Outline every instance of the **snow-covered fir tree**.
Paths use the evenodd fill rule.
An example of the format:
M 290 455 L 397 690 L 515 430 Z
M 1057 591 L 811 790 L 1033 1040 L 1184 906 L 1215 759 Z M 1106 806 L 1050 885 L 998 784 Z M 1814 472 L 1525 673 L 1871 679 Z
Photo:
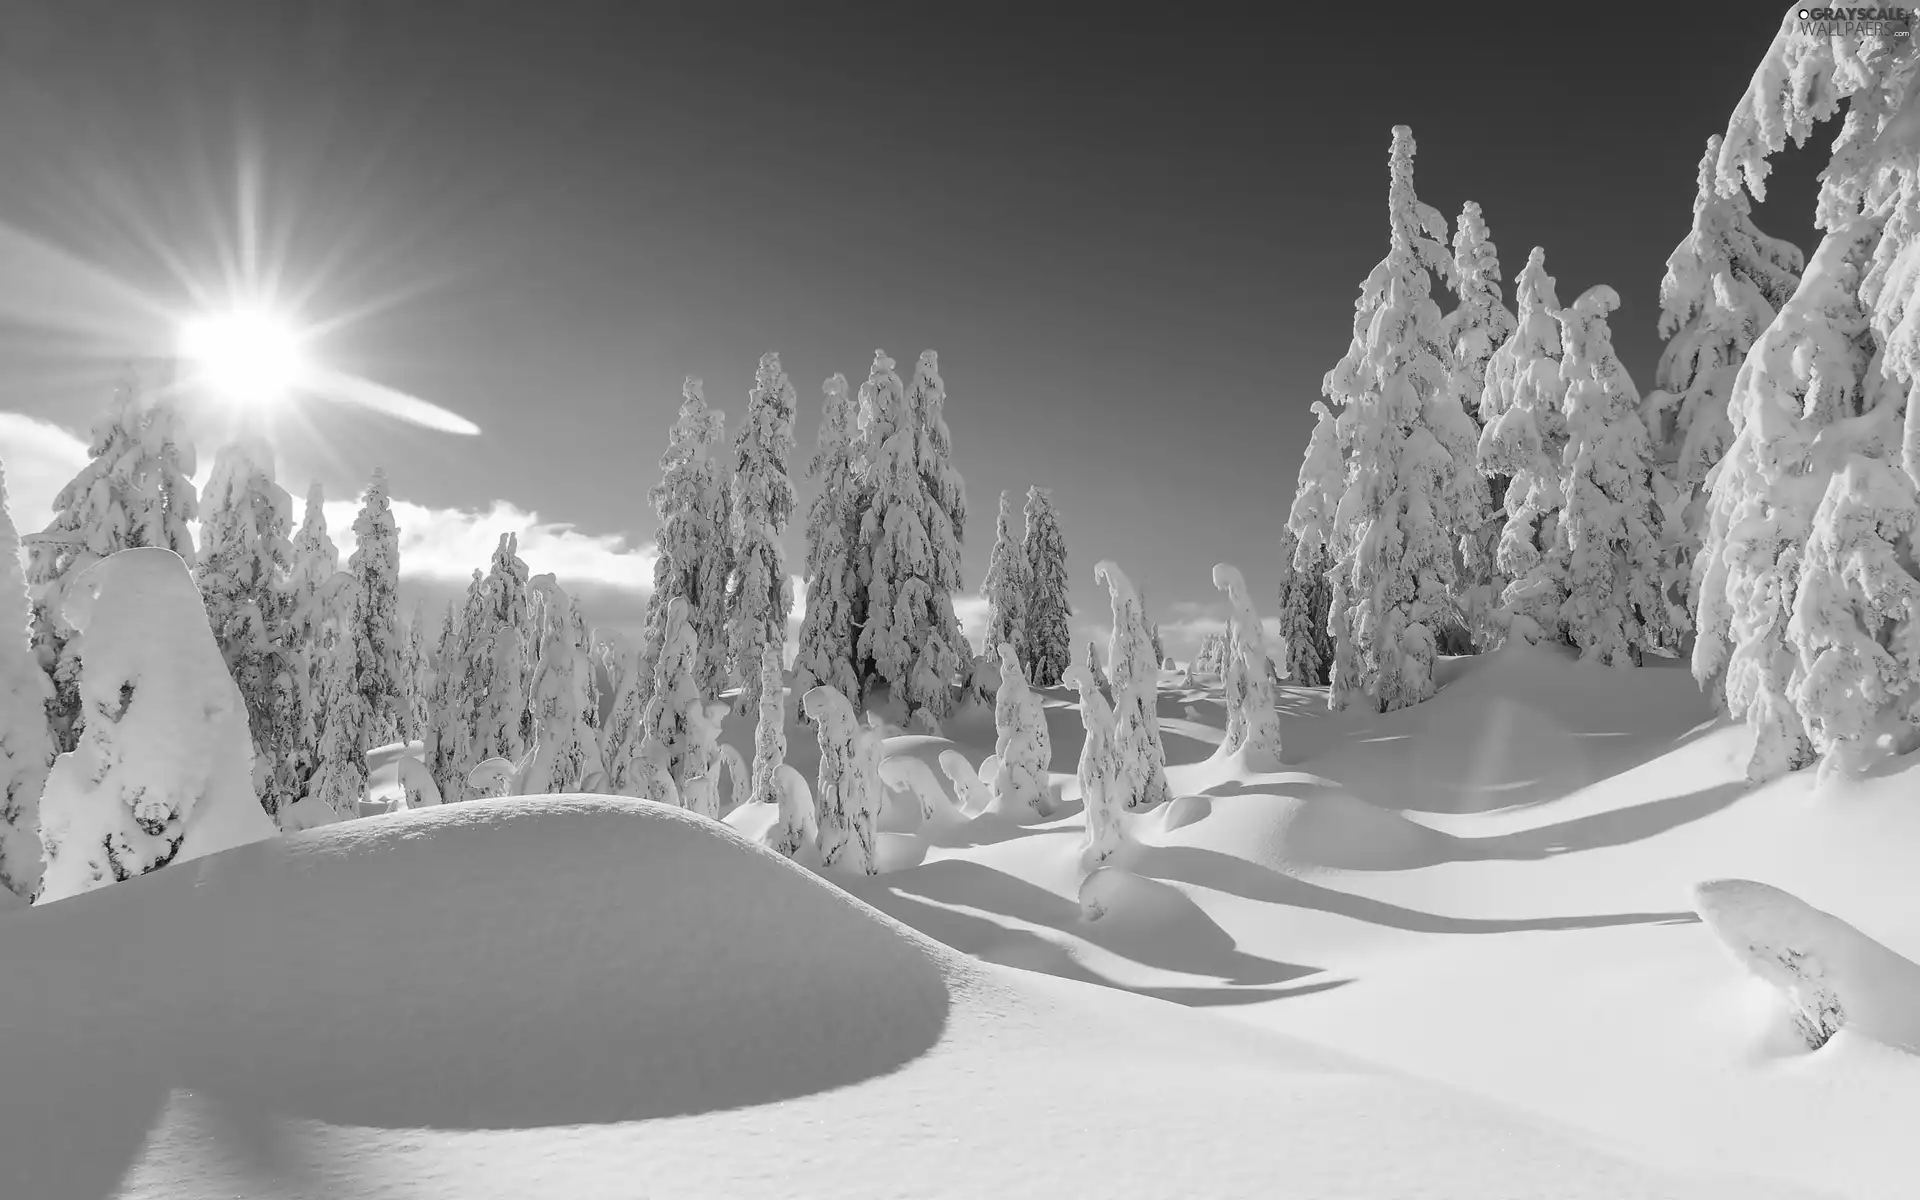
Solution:
M 1288 529 L 1282 533 L 1280 547 L 1279 632 L 1287 648 L 1287 661 L 1280 665 L 1288 679 L 1300 686 L 1319 686 L 1326 682 L 1326 666 L 1332 654 L 1326 633 L 1327 608 L 1331 597 L 1324 559 L 1314 564 L 1318 569 L 1302 569 L 1294 567 L 1298 546 L 1296 536 Z
M 319 728 L 316 769 L 294 814 L 282 825 L 297 828 L 357 818 L 368 778 L 367 756 L 373 720 L 372 709 L 366 694 L 363 595 L 352 572 L 340 572 L 326 591 L 333 605 L 326 619 L 331 627 L 318 694 Z
M 1882 733 L 1894 733 L 1901 749 L 1911 748 L 1920 718 L 1920 581 L 1900 555 L 1910 552 L 1920 511 L 1912 481 L 1888 458 L 1855 454 L 1832 479 L 1813 520 L 1787 634 L 1797 658 L 1788 691 L 1814 749 L 1823 755 L 1822 774 L 1831 778 L 1855 768 L 1863 744 Z
M 1077 779 L 1082 798 L 1087 837 L 1085 859 L 1092 865 L 1110 860 L 1126 841 L 1124 818 L 1127 794 L 1119 758 L 1115 716 L 1098 684 L 1084 668 L 1076 665 L 1068 669 L 1063 681 L 1077 688 L 1080 698 L 1080 710 L 1085 736 L 1077 769 Z
M 1833 476 L 1855 449 L 1886 458 L 1898 440 L 1897 391 L 1885 388 L 1858 288 L 1879 234 L 1878 220 L 1864 216 L 1829 232 L 1814 253 L 1801 286 L 1751 350 L 1734 386 L 1734 440 L 1712 476 L 1706 533 L 1699 561 L 1701 577 L 1692 670 L 1704 686 L 1722 691 L 1728 711 L 1754 728 L 1755 744 L 1747 769 L 1750 779 L 1766 779 L 1811 764 L 1816 754 L 1793 694 L 1797 660 L 1787 639 L 1813 522 Z
M 1050 490 L 1030 486 L 1024 511 L 1025 521 L 1021 551 L 1025 560 L 1029 590 L 1025 607 L 1025 635 L 1020 657 L 1023 669 L 1032 686 L 1048 687 L 1057 685 L 1072 662 L 1070 583 L 1066 564 L 1067 549 Z
M 550 573 L 531 578 L 527 587 L 535 602 L 538 654 L 530 688 L 534 753 L 520 794 L 549 794 L 598 790 L 605 777 L 597 736 L 598 703 L 587 629 L 572 600 Z
M 881 749 L 879 732 L 859 726 L 851 703 L 831 686 L 817 685 L 804 695 L 800 702 L 818 729 L 819 765 L 814 795 L 819 844 L 823 867 L 865 875 L 877 874 L 877 821 L 884 789 L 879 773 Z
M 646 787 L 645 798 L 676 804 L 718 819 L 718 786 L 707 776 L 717 757 L 718 724 L 698 689 L 696 674 L 701 657 L 697 637 L 688 617 L 689 606 L 682 597 L 670 602 L 664 621 L 662 651 L 656 666 L 656 681 L 642 720 L 641 775 Z
M 1154 808 L 1171 798 L 1164 772 L 1165 756 L 1159 733 L 1158 709 L 1158 662 L 1153 658 L 1138 600 L 1132 585 L 1114 562 L 1104 560 L 1095 567 L 1095 576 L 1109 588 L 1113 623 L 1108 652 L 1109 674 L 1117 727 L 1116 733 L 1124 807 L 1130 811 Z
M 1469 417 L 1473 441 L 1447 446 L 1461 464 L 1475 462 L 1482 421 L 1482 404 L 1490 359 L 1512 336 L 1517 321 L 1503 302 L 1497 252 L 1478 203 L 1466 202 L 1453 235 L 1454 288 L 1460 302 L 1442 323 L 1449 354 L 1448 396 Z M 1455 585 L 1476 643 L 1485 639 L 1489 631 L 1488 610 L 1504 586 L 1495 559 L 1504 513 L 1498 508 L 1503 496 L 1494 493 L 1487 478 L 1474 468 L 1455 471 L 1456 494 L 1448 508 L 1462 527 L 1459 540 L 1462 572 Z M 1468 428 L 1451 422 L 1449 427 L 1463 433 Z
M 347 564 L 360 598 L 356 611 L 362 627 L 354 633 L 357 642 L 359 687 L 367 702 L 370 746 L 384 745 L 400 736 L 406 710 L 404 675 L 401 668 L 402 635 L 398 612 L 399 541 L 384 470 L 376 466 L 354 522 L 355 549 Z
M 826 397 L 817 448 L 806 474 L 819 488 L 808 509 L 805 609 L 799 634 L 793 681 L 794 695 L 801 695 L 817 684 L 828 684 L 857 703 L 860 691 L 854 661 L 856 595 L 862 591 L 852 553 L 858 540 L 857 497 L 860 467 L 855 448 L 856 414 L 844 376 L 836 373 L 822 385 Z
M 1589 288 L 1560 314 L 1568 443 L 1564 450 L 1561 489 L 1565 507 L 1557 527 L 1557 553 L 1567 564 L 1568 596 L 1560 614 L 1570 640 L 1585 660 L 1618 666 L 1637 666 L 1644 652 L 1678 649 L 1662 585 L 1660 519 L 1654 488 L 1651 443 L 1641 418 L 1639 394 L 1613 350 L 1606 316 L 1620 304 L 1617 294 L 1607 285 Z
M 197 499 L 190 479 L 196 468 L 193 447 L 179 438 L 175 411 L 170 399 L 146 396 L 130 371 L 117 387 L 112 403 L 93 423 L 86 467 L 55 496 L 55 518 L 45 531 L 26 539 L 30 548 L 27 575 L 34 599 L 36 653 L 55 683 L 55 697 L 49 713 L 57 748 L 64 751 L 75 747 L 81 711 L 78 678 L 80 670 L 79 651 L 61 617 L 68 583 L 91 565 L 122 549 L 149 546 L 172 550 L 191 566 L 197 558 L 189 523 L 197 517 Z
M 1645 405 L 1659 470 L 1655 480 L 1663 510 L 1664 588 L 1677 630 L 1688 631 L 1699 598 L 1693 592 L 1693 564 L 1704 531 L 1708 474 L 1719 462 L 1733 436 L 1728 403 L 1745 355 L 1796 290 L 1805 259 L 1799 247 L 1764 234 L 1751 221 L 1749 200 L 1741 189 L 1722 194 L 1715 177 L 1722 138 L 1710 137 L 1700 167 L 1691 229 L 1669 257 L 1660 289 L 1660 335 L 1666 343 Z
M 787 470 L 794 446 L 793 424 L 796 396 L 776 353 L 767 353 L 761 357 L 747 411 L 735 442 L 730 511 L 733 570 L 726 598 L 732 657 L 741 687 L 735 710 L 744 714 L 758 707 L 762 660 L 767 646 L 783 647 L 794 598 L 781 542 L 797 500 Z
M 1158 622 L 1151 617 L 1152 610 L 1143 587 L 1139 592 L 1139 600 L 1143 616 L 1143 620 L 1146 624 L 1149 644 L 1156 663 L 1163 662 L 1166 657 Z
M 951 439 L 943 415 L 945 393 L 934 351 L 921 354 L 910 386 L 902 393 L 890 358 L 878 351 L 861 400 L 871 415 L 868 436 L 872 448 L 871 497 L 860 527 L 860 556 L 869 569 L 864 621 L 855 647 L 866 677 L 884 679 L 911 727 L 933 733 L 952 707 L 952 684 L 972 655 L 954 612 L 953 595 L 962 589 L 960 549 L 966 515 L 964 484 L 950 463 Z
M 1005 809 L 1023 808 L 1044 817 L 1049 807 L 1048 771 L 1051 758 L 1051 743 L 1042 699 L 1027 686 L 1013 645 L 1005 641 L 999 645 L 1000 682 L 995 700 L 996 756 L 1000 766 L 990 789 Z
M 55 752 L 46 707 L 52 696 L 51 682 L 41 667 L 32 648 L 32 615 L 17 533 L 8 509 L 4 473 L 0 471 L 0 885 L 21 899 L 33 899 L 42 874 L 42 845 L 40 835 L 41 796 Z
M 427 619 L 424 603 L 419 602 L 405 625 L 402 660 L 404 698 L 407 718 L 404 736 L 409 740 L 425 740 L 431 727 L 431 700 L 436 672 L 432 651 L 427 642 Z
M 763 648 L 759 681 L 759 708 L 755 736 L 749 800 L 777 804 L 781 802 L 780 768 L 785 765 L 787 746 L 785 735 L 785 687 L 783 678 L 781 645 L 770 643 Z
M 1229 640 L 1226 631 L 1206 633 L 1192 662 L 1192 673 L 1199 675 L 1222 676 L 1226 668 Z
M 289 583 L 293 567 L 291 496 L 275 482 L 272 449 L 262 441 L 248 438 L 231 444 L 218 452 L 200 507 L 205 512 L 196 580 L 205 601 L 212 633 L 245 704 L 254 748 L 253 776 L 256 792 L 269 816 L 298 799 L 300 782 L 293 772 L 299 746 L 299 705 L 303 666 L 293 643 Z
M 423 760 L 444 802 L 454 802 L 466 797 L 463 771 L 471 760 L 468 719 L 473 707 L 468 690 L 476 677 L 471 670 L 471 638 L 480 625 L 484 598 L 484 577 L 476 568 L 464 598 L 458 606 L 450 603 L 443 619 L 434 656 L 435 666 L 427 732 L 423 737 Z
M 1026 645 L 1026 613 L 1032 588 L 1031 574 L 1023 549 L 1014 532 L 1012 494 L 1004 489 L 1000 495 L 994 542 L 989 559 L 988 572 L 981 586 L 981 593 L 988 606 L 983 651 L 999 659 L 1002 644 L 1014 646 L 1017 658 Z
M 1406 126 L 1395 127 L 1389 162 L 1389 251 L 1363 284 L 1355 308 L 1351 348 L 1323 380 L 1323 393 L 1341 409 L 1337 424 L 1346 460 L 1345 488 L 1328 535 L 1336 567 L 1330 617 L 1336 660 L 1328 699 L 1335 709 L 1363 701 L 1382 712 L 1404 707 L 1433 695 L 1432 671 L 1441 631 L 1459 620 L 1453 601 L 1456 522 L 1443 518 L 1445 498 L 1456 494 L 1455 473 L 1465 467 L 1448 451 L 1466 414 L 1435 398 L 1444 396 L 1450 371 L 1439 310 L 1430 296 L 1432 276 L 1449 279 L 1453 264 L 1443 247 L 1447 223 L 1435 209 L 1418 201 L 1413 185 L 1414 140 Z
M 1561 461 L 1567 435 L 1562 403 L 1566 387 L 1561 375 L 1562 345 L 1553 277 L 1544 270 L 1544 251 L 1536 246 L 1516 279 L 1517 317 L 1516 329 L 1489 364 L 1481 411 L 1485 423 L 1478 449 L 1478 468 L 1492 479 L 1506 515 L 1496 553 L 1496 567 L 1507 579 L 1495 620 L 1511 636 L 1527 641 L 1564 641 L 1559 611 L 1566 596 L 1565 561 L 1558 551 L 1557 525 L 1562 504 Z
M 1230 651 L 1239 665 L 1239 683 L 1228 702 L 1239 709 L 1240 739 L 1222 746 L 1228 752 L 1244 751 L 1246 761 L 1257 769 L 1277 769 L 1281 760 L 1281 732 L 1272 689 L 1273 673 L 1267 653 L 1265 631 L 1241 571 L 1228 564 L 1217 564 L 1212 572 L 1215 585 L 1227 598 L 1230 611 Z
M 294 803 L 306 794 L 320 760 L 320 743 L 325 726 L 323 686 L 338 628 L 328 620 L 335 603 L 332 591 L 340 580 L 338 549 L 329 536 L 321 484 L 316 480 L 311 484 L 293 545 L 291 571 L 286 583 L 288 678 L 293 699 L 291 719 L 297 731 L 286 794 Z M 284 802 L 275 814 L 277 820 L 286 809 Z
M 733 570 L 729 490 L 730 482 L 723 413 L 708 408 L 701 379 L 689 376 L 683 384 L 683 402 L 660 462 L 664 477 L 649 493 L 659 524 L 654 590 L 649 602 L 640 678 L 643 694 L 655 676 L 667 606 L 676 598 L 687 599 L 689 622 L 701 652 L 694 674 L 702 695 L 717 695 L 730 687 L 727 597 L 727 582 Z
M 463 780 L 479 762 L 496 757 L 518 764 L 530 747 L 534 731 L 529 696 L 537 631 L 526 563 L 517 556 L 517 535 L 502 533 L 482 585 L 478 611 L 468 634 L 465 670 L 468 677 L 461 696 L 468 755 L 457 775 Z
M 183 558 L 169 549 L 145 547 L 119 551 L 70 581 L 61 615 L 66 627 L 85 637 L 85 668 L 79 683 L 85 711 L 78 747 L 58 757 L 48 778 L 40 809 L 46 868 L 37 902 L 52 902 L 275 834 L 274 824 L 258 803 L 251 781 L 252 746 L 243 703 L 213 639 L 204 605 Z

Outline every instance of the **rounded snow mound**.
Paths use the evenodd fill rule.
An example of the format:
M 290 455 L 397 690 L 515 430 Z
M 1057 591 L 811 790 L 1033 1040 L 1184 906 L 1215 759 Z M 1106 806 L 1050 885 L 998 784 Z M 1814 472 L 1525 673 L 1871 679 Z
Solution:
M 1384 808 L 1337 790 L 1313 785 L 1313 795 L 1253 792 L 1205 797 L 1210 807 L 1205 820 L 1177 821 L 1172 813 L 1153 840 L 1164 844 L 1201 847 L 1245 859 L 1276 870 L 1305 869 L 1384 871 L 1409 869 L 1449 860 L 1455 839 L 1444 832 L 1419 824 L 1400 812 Z
M 496 1129 L 617 1122 L 766 1104 L 852 1084 L 893 1071 L 935 1044 L 947 1022 L 951 954 L 733 831 L 673 807 L 603 796 L 559 796 L 481 801 L 381 816 L 249 845 L 0 922 L 0 954 L 10 965 L 1 989 L 0 1069 L 16 1078 L 56 1044 L 124 1045 L 115 1075 L 167 1074 L 172 1086 L 221 1097 L 235 1109 L 386 1128 Z M 95 976 L 113 979 L 110 991 L 87 986 Z

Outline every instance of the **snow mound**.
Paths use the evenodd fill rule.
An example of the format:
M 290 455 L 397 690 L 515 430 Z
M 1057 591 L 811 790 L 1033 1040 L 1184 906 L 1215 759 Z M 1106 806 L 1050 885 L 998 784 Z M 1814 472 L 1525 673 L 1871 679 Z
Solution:
M 807 871 L 679 808 L 605 797 L 563 796 L 472 802 L 368 818 L 250 845 L 82 896 L 0 925 L 0 952 L 11 967 L 0 984 L 0 1080 L 0 1152 L 15 1195 L 55 1198 L 89 1155 L 125 1156 L 137 1149 L 145 1124 L 71 1134 L 73 1113 L 114 1112 L 144 1090 L 155 1107 L 169 1086 L 216 1098 L 232 1109 L 379 1128 L 516 1129 L 668 1117 L 767 1103 L 848 1085 L 894 1070 L 936 1043 L 948 1017 L 941 949 L 876 915 Z
M 1162 821 L 1163 829 L 1169 832 L 1194 824 L 1208 817 L 1212 811 L 1212 801 L 1208 796 L 1197 794 L 1177 796 L 1163 811 Z
M 1810 1048 L 1820 1048 L 1844 1027 L 1895 1048 L 1920 1053 L 1920 965 L 1879 943 L 1846 922 L 1778 888 L 1749 880 L 1728 879 L 1703 882 L 1695 888 L 1696 909 L 1704 921 L 1744 967 L 1780 991 L 1789 1003 L 1795 1026 Z
M 1452 858 L 1459 839 L 1418 823 L 1398 811 L 1383 808 L 1307 776 L 1296 775 L 1279 784 L 1256 783 L 1236 794 L 1190 797 L 1209 805 L 1204 822 L 1170 813 L 1153 840 L 1161 844 L 1193 846 L 1231 855 L 1276 870 L 1394 871 L 1431 865 Z M 1253 790 L 1271 786 L 1307 789 L 1309 795 Z M 1138 829 L 1144 839 L 1151 828 Z

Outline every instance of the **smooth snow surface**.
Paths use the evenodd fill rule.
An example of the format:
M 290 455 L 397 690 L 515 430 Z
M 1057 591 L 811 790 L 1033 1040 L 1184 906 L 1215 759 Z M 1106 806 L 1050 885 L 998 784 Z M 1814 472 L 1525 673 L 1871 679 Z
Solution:
M 720 824 L 648 802 L 560 796 L 472 802 L 366 818 L 240 848 L 0 920 L 0 1198 L 271 1198 L 1139 1196 L 1570 1200 L 1820 1197 L 1886 1200 L 1911 1194 L 1910 1123 L 1920 1106 L 1920 1056 L 1897 1048 L 1917 1006 L 1902 973 L 1920 948 L 1910 851 L 1920 840 L 1915 774 L 1898 759 L 1833 795 L 1798 777 L 1756 789 L 1742 779 L 1752 734 L 1718 723 L 1680 662 L 1622 671 L 1582 666 L 1560 651 L 1521 649 L 1437 663 L 1434 700 L 1388 714 L 1328 714 L 1322 689 L 1278 688 L 1286 761 L 1264 773 L 1217 749 L 1226 721 L 1219 684 L 1163 681 L 1159 699 L 1173 803 L 1122 818 L 1126 842 L 1106 865 L 1089 865 L 1076 770 L 1086 729 L 1068 688 L 1036 688 L 1052 742 L 1052 817 L 1021 823 L 984 804 L 995 733 L 985 710 L 956 713 L 942 736 L 886 736 L 873 876 L 820 875 L 761 846 L 778 806 L 750 803 Z M 1721 944 L 1729 917 L 1758 939 L 1831 965 L 1848 1018 L 1819 1050 L 1797 1037 L 1781 994 Z M 805 780 L 817 773 L 817 729 L 788 725 L 789 765 Z M 1714 880 L 1762 880 L 1765 903 L 1728 904 Z M 734 714 L 722 742 L 750 748 L 758 714 Z
M 1752 1197 L 1808 1194 L 1655 1174 L 1557 1129 L 1280 1037 L 1151 1000 L 979 964 L 883 917 L 801 868 L 701 817 L 643 801 L 569 796 L 485 801 L 379 816 L 265 842 L 0 921 L 0 1029 L 0 1152 L 12 1194 L 46 1200 L 227 1197 L 830 1196 L 1101 1196 Z M 1180 931 L 1198 911 L 1167 884 L 1126 879 L 1107 917 Z

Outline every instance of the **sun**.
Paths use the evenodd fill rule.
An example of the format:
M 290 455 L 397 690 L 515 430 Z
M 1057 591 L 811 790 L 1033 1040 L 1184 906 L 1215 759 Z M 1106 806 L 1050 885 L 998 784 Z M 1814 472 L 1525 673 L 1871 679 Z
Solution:
M 280 403 L 299 385 L 307 370 L 301 335 L 290 321 L 262 309 L 241 309 L 200 316 L 181 324 L 177 350 L 193 381 L 224 401 L 245 406 L 268 406 Z

